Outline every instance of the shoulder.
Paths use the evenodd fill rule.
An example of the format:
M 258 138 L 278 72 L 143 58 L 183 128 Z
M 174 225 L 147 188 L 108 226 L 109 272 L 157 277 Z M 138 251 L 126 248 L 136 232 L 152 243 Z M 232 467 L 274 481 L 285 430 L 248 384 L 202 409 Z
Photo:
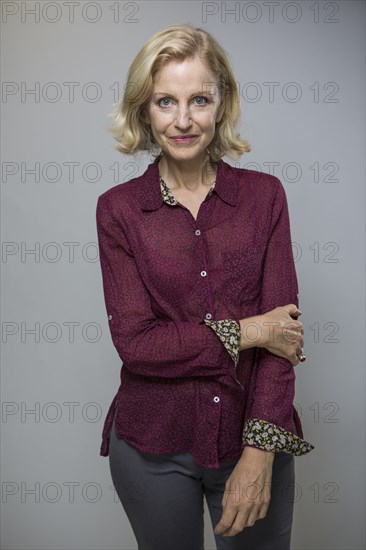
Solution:
M 262 200 L 268 199 L 272 201 L 277 200 L 282 200 L 285 196 L 285 189 L 280 179 L 272 174 L 262 171 L 232 166 L 227 163 L 224 163 L 224 171 L 228 176 L 236 179 L 238 183 L 238 190 L 239 194 L 244 194 L 248 197 L 248 193 L 253 196 L 260 196 Z
M 251 185 L 259 187 L 263 191 L 277 192 L 283 189 L 282 183 L 278 177 L 266 172 L 251 169 L 243 168 L 235 168 L 239 173 L 239 180 L 242 185 Z
M 97 201 L 97 209 L 103 209 L 108 208 L 116 212 L 130 208 L 138 207 L 149 189 L 151 180 L 156 176 L 156 167 L 154 163 L 150 163 L 142 174 L 122 183 L 120 183 L 108 189 L 98 196 Z
M 141 190 L 141 187 L 146 179 L 146 171 L 141 175 L 133 178 L 125 182 L 116 185 L 110 188 L 105 191 L 98 197 L 98 201 L 103 202 L 115 201 L 124 200 L 129 197 L 133 198 L 135 196 L 139 195 L 139 191 Z

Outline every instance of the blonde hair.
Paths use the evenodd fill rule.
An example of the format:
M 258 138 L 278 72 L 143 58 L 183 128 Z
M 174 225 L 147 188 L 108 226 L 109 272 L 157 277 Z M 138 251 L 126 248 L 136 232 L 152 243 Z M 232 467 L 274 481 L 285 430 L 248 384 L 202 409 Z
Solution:
M 118 144 L 115 149 L 126 154 L 133 154 L 139 151 L 145 151 L 154 152 L 156 148 L 150 127 L 144 115 L 147 104 L 150 99 L 154 77 L 161 67 L 171 61 L 183 60 L 198 55 L 206 64 L 217 84 L 220 92 L 221 100 L 225 102 L 224 112 L 216 127 L 215 135 L 209 147 L 210 158 L 215 162 L 225 155 L 237 160 L 241 154 L 250 151 L 250 144 L 236 132 L 236 126 L 240 118 L 240 100 L 234 75 L 229 61 L 225 52 L 213 36 L 203 29 L 194 27 L 188 24 L 176 24 L 165 27 L 155 34 L 145 43 L 132 62 L 128 72 L 124 94 L 119 103 L 115 104 L 113 112 L 108 115 L 113 121 L 112 126 L 108 129 L 113 132 Z

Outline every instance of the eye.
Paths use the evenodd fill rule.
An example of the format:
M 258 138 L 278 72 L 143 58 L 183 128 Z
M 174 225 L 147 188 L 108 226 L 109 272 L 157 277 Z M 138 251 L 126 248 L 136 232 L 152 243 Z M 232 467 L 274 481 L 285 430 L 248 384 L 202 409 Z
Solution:
M 164 97 L 160 99 L 159 99 L 157 103 L 159 107 L 166 108 L 172 106 L 172 100 L 168 97 Z M 194 98 L 194 104 L 198 106 L 205 106 L 208 102 L 208 98 L 204 96 L 198 96 Z
M 166 98 L 163 98 L 158 101 L 158 105 L 162 107 L 169 107 L 170 105 L 171 100 L 169 98 L 165 97 Z
M 197 96 L 195 99 L 196 104 L 198 105 L 202 105 L 202 106 L 207 104 L 208 100 L 208 98 L 204 96 Z

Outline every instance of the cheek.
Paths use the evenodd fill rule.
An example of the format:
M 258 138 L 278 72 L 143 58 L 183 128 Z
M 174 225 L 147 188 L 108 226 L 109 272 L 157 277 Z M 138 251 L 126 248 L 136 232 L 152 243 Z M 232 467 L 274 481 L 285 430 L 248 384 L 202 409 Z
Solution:
M 153 111 L 150 115 L 150 121 L 152 128 L 153 131 L 161 131 L 171 124 L 172 120 L 172 116 L 167 113 L 161 114 L 163 113 L 153 113 Z
M 216 122 L 216 113 L 214 112 L 207 112 L 202 114 L 200 118 L 200 123 L 202 127 L 209 131 L 210 130 L 214 131 L 215 130 Z

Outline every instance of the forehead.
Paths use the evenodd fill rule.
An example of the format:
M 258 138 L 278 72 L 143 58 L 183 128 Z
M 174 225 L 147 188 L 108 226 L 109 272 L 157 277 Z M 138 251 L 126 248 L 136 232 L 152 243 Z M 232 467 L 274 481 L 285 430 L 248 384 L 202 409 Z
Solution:
M 183 85 L 185 90 L 194 89 L 204 90 L 207 92 L 213 92 L 217 90 L 217 86 L 213 76 L 204 62 L 198 56 L 193 58 L 187 58 L 183 60 L 173 60 L 168 62 L 157 71 L 153 80 L 153 91 L 158 92 L 163 86 L 165 92 L 168 90 L 181 90 Z

